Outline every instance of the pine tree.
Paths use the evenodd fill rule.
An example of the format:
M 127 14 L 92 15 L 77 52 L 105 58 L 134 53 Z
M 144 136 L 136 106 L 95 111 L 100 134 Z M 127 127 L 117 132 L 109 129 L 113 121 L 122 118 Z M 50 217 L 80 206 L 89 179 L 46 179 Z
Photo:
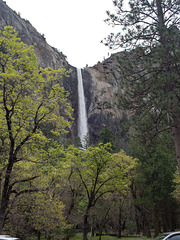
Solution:
M 157 134 L 164 130 L 171 129 L 173 136 L 176 149 L 177 160 L 180 174 L 180 72 L 179 68 L 180 50 L 180 17 L 179 19 L 180 4 L 180 0 L 129 0 L 129 5 L 126 7 L 123 0 L 114 0 L 113 2 L 117 10 L 117 14 L 112 14 L 108 11 L 108 17 L 107 22 L 114 25 L 119 25 L 121 30 L 118 34 L 112 34 L 107 37 L 105 44 L 112 48 L 120 47 L 125 49 L 118 58 L 120 79 L 119 80 L 120 89 L 119 100 L 119 107 L 131 110 L 134 114 L 142 119 L 147 113 L 154 112 L 153 126 L 155 125 Z M 162 126 L 165 126 L 163 130 Z

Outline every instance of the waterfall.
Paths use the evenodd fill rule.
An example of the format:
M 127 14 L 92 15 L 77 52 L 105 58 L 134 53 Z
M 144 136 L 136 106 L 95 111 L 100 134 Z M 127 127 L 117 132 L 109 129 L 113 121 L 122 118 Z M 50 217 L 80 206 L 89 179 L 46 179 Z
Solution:
M 78 85 L 78 136 L 79 136 L 83 147 L 84 147 L 86 143 L 85 136 L 86 138 L 88 133 L 87 120 L 86 109 L 84 93 L 83 83 L 81 69 L 77 69 Z

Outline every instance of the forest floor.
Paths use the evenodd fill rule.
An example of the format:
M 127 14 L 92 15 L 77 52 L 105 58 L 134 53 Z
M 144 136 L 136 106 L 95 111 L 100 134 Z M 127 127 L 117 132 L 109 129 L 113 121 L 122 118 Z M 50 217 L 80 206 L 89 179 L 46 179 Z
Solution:
M 119 238 L 112 236 L 107 235 L 103 235 L 101 238 L 101 240 L 118 240 L 116 239 L 121 240 L 151 240 L 154 238 L 147 238 L 142 236 L 130 237 L 125 237 Z M 76 234 L 75 236 L 70 238 L 70 240 L 82 240 L 82 234 Z M 99 240 L 99 236 L 92 236 L 94 237 L 89 237 L 89 240 Z

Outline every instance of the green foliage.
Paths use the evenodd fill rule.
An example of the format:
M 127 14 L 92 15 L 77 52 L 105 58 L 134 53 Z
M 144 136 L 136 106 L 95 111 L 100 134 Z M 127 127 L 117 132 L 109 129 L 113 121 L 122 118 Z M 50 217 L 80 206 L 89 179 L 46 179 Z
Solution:
M 179 17 L 178 13 L 179 9 L 179 2 L 176 0 L 165 0 L 163 1 L 159 0 L 155 1 L 149 0 L 146 1 L 142 0 L 130 0 L 126 2 L 122 0 L 114 0 L 113 3 L 115 7 L 115 13 L 107 12 L 108 16 L 106 22 L 114 26 L 120 26 L 121 31 L 116 34 L 111 33 L 106 39 L 105 43 L 112 48 L 123 47 L 127 49 L 135 48 L 141 46 L 145 47 L 149 46 L 152 48 L 157 45 L 157 41 L 162 41 L 169 38 L 169 34 L 170 30 L 174 31 L 179 25 Z M 173 39 L 176 37 L 172 34 L 171 38 Z M 170 46 L 173 42 L 169 42 Z M 163 39 L 161 38 L 163 35 Z
M 11 194 L 13 193 L 17 196 L 25 191 L 24 187 L 26 187 L 26 191 L 30 190 L 28 185 L 23 186 L 23 183 L 27 183 L 30 179 L 36 179 L 37 175 L 31 175 L 28 171 L 26 177 L 26 164 L 32 164 L 29 162 L 41 163 L 47 155 L 46 148 L 50 142 L 43 130 L 43 125 L 51 126 L 49 129 L 52 136 L 59 136 L 66 133 L 71 126 L 71 115 L 72 109 L 67 99 L 69 93 L 60 85 L 60 80 L 63 75 L 68 76 L 69 72 L 64 69 L 54 70 L 50 68 L 43 69 L 38 66 L 37 59 L 32 46 L 28 46 L 22 42 L 17 38 L 17 34 L 12 27 L 6 26 L 3 31 L 0 31 L 0 148 L 2 152 L 0 159 L 1 183 L 2 189 L 0 213 L 0 233 L 2 229 Z M 16 187 L 22 183 L 22 187 Z M 19 167 L 22 161 L 23 166 Z M 53 154 L 49 149 L 51 156 Z M 23 172 L 19 172 L 20 168 Z
M 117 10 L 117 14 L 112 14 L 108 13 L 109 18 L 106 20 L 110 23 L 120 25 L 124 29 L 116 35 L 110 35 L 105 43 L 111 47 L 125 47 L 127 50 L 121 53 L 118 58 L 120 79 L 119 84 L 119 107 L 130 110 L 135 119 L 143 124 L 145 123 L 146 117 L 148 114 L 148 120 L 152 122 L 152 127 L 143 129 L 148 133 L 156 135 L 171 128 L 175 135 L 174 140 L 176 148 L 177 161 L 180 162 L 179 155 L 179 142 L 180 114 L 180 77 L 179 73 L 180 43 L 180 31 L 179 17 L 178 13 L 180 9 L 179 1 L 173 0 L 167 0 L 163 1 L 159 0 L 153 1 L 149 0 L 145 1 L 143 0 L 129 1 L 129 8 L 126 7 L 123 0 L 113 2 Z
M 115 138 L 114 133 L 110 130 L 106 128 L 102 128 L 104 129 L 101 129 L 99 136 L 99 142 L 103 143 L 104 144 L 109 143 L 107 142 L 111 143 L 111 147 L 114 152 L 115 152 L 116 148 L 115 142 Z
M 74 172 L 82 183 L 86 192 L 88 198 L 92 192 L 97 194 L 93 201 L 96 201 L 96 198 L 98 198 L 104 193 L 109 191 L 113 191 L 119 187 L 126 190 L 126 183 L 128 186 L 128 180 L 126 177 L 127 172 L 131 168 L 133 168 L 133 159 L 126 155 L 124 151 L 116 154 L 111 155 L 111 147 L 110 143 L 103 145 L 102 143 L 95 147 L 89 147 L 88 150 L 84 151 L 77 149 L 70 148 L 67 153 L 67 158 L 66 165 L 69 160 L 72 162 L 68 164 L 74 169 Z
M 156 132 L 153 128 L 154 127 L 151 119 L 146 116 L 145 120 L 140 122 L 140 124 L 135 126 L 133 130 L 131 130 L 131 154 L 137 158 L 138 158 L 137 164 L 138 180 L 139 184 L 144 186 L 143 188 L 145 198 L 149 199 L 149 204 L 151 205 L 156 202 L 162 203 L 163 199 L 168 198 L 173 190 L 173 181 L 176 168 L 175 153 L 171 132 L 169 131 L 158 134 Z M 151 131 L 147 131 L 148 127 Z M 149 116 L 153 114 L 149 114 Z
M 114 135 L 112 131 L 106 128 L 103 128 L 100 132 L 100 141 L 104 144 L 109 142 L 112 143 Z
M 180 174 L 179 176 L 178 172 L 177 170 L 174 181 L 176 187 L 173 193 L 173 195 L 180 203 Z
M 53 126 L 50 130 L 52 134 L 58 135 L 67 132 L 67 127 L 70 127 L 71 112 L 72 110 L 67 100 L 68 93 L 56 82 L 62 75 L 66 75 L 69 73 L 64 69 L 54 70 L 49 68 L 45 69 L 39 68 L 35 54 L 32 46 L 28 46 L 21 42 L 19 38 L 17 38 L 17 34 L 12 27 L 5 27 L 4 31 L 0 33 L 0 94 L 1 114 L 0 123 L 1 121 L 0 127 L 1 145 L 3 148 L 8 146 L 12 140 L 15 144 L 15 148 L 17 152 L 27 141 L 46 141 L 43 133 L 40 129 L 40 124 L 50 124 Z
M 96 206 L 97 202 L 101 201 L 103 197 L 111 193 L 118 192 L 116 191 L 126 194 L 129 189 L 130 182 L 128 178 L 128 174 L 131 175 L 130 171 L 131 172 L 134 166 L 134 159 L 126 155 L 124 151 L 116 154 L 112 154 L 111 145 L 110 143 L 104 144 L 100 143 L 97 147 L 89 147 L 86 151 L 80 150 L 71 146 L 67 149 L 67 153 L 65 165 L 69 170 L 67 176 L 71 176 L 71 183 L 73 186 L 77 183 L 79 187 L 78 202 L 78 208 L 84 216 L 84 238 L 87 233 L 86 229 L 90 212 L 92 208 Z M 73 174 L 75 178 L 72 178 Z
M 53 236 L 57 234 L 60 236 L 64 236 L 66 230 L 71 229 L 70 225 L 66 223 L 65 209 L 60 196 L 57 190 L 64 187 L 62 179 L 62 167 L 65 156 L 62 146 L 52 141 L 47 151 L 37 148 L 35 152 L 31 151 L 31 156 L 27 155 L 28 159 L 21 160 L 15 163 L 11 174 L 12 180 L 10 187 L 13 187 L 10 199 L 6 224 L 6 230 L 9 231 L 12 235 L 19 234 L 19 236 L 28 236 L 32 234 L 32 232 L 37 231 Z M 20 224 L 16 225 L 18 221 Z
M 141 124 L 137 126 L 132 130 L 131 135 L 131 142 L 130 144 L 131 154 L 138 159 L 137 164 L 137 182 L 140 187 L 143 191 L 142 195 L 147 205 L 152 206 L 158 204 L 162 205 L 163 200 L 170 198 L 174 188 L 173 180 L 175 175 L 176 167 L 176 158 L 171 133 L 170 131 L 166 132 L 163 131 L 161 134 L 157 134 L 155 129 L 153 130 L 153 125 L 150 119 L 146 116 L 145 121 L 141 121 Z M 152 128 L 152 131 L 147 131 L 148 128 Z
M 82 144 L 79 136 L 76 136 L 75 141 L 74 145 L 75 143 L 75 147 L 80 148 L 82 148 Z
M 161 226 L 163 226 L 163 222 L 170 221 L 175 217 L 174 215 L 175 209 L 177 205 L 175 199 L 172 194 L 175 188 L 174 180 L 176 168 L 176 160 L 175 153 L 171 136 L 171 132 L 162 132 L 160 134 L 153 136 L 154 132 L 149 134 L 143 131 L 141 132 L 144 128 L 149 126 L 151 122 L 146 121 L 143 126 L 139 127 L 133 131 L 133 138 L 131 135 L 131 153 L 134 157 L 138 158 L 136 168 L 136 173 L 135 178 L 133 184 L 132 190 L 134 198 L 134 202 L 135 206 L 139 209 L 141 214 L 150 222 L 149 220 L 152 216 L 156 236 L 161 230 Z M 167 225 L 165 231 L 170 231 L 171 229 L 170 225 Z
M 64 211 L 64 207 L 62 203 L 59 199 L 55 198 L 50 198 L 47 193 L 38 193 L 27 195 L 23 195 L 16 200 L 16 206 L 11 213 L 11 217 L 6 226 L 6 230 L 11 226 L 15 227 L 16 233 L 18 232 L 25 237 L 31 235 L 33 231 L 37 231 L 43 233 L 45 232 L 47 236 L 53 237 L 58 230 L 58 235 L 63 237 L 63 231 L 68 227 L 65 222 Z M 17 221 L 22 224 L 17 227 Z
M 63 75 L 67 74 L 65 69 L 54 70 L 49 68 L 45 69 L 39 68 L 32 46 L 28 46 L 21 42 L 17 37 L 17 33 L 10 27 L 6 27 L 4 31 L 0 33 L 0 45 L 1 49 L 0 54 L 0 71 L 0 78 L 1 90 L 0 94 L 1 112 L 1 136 L 5 138 L 10 137 L 16 140 L 16 146 L 23 144 L 27 137 L 32 138 L 33 134 L 39 135 L 41 134 L 40 129 L 36 130 L 38 126 L 43 123 L 50 123 L 55 125 L 51 131 L 53 134 L 66 133 L 65 127 L 70 127 L 70 123 L 64 118 L 66 116 L 69 120 L 71 117 L 71 108 L 66 98 L 69 94 L 59 84 L 55 84 L 55 81 Z

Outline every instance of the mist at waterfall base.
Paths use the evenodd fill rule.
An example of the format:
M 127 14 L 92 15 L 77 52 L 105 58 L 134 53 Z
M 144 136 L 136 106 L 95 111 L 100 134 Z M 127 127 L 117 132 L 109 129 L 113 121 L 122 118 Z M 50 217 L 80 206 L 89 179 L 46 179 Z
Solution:
M 86 138 L 88 134 L 87 118 L 86 109 L 85 99 L 84 92 L 83 82 L 81 69 L 77 68 L 78 86 L 78 135 L 81 141 L 81 142 L 83 149 L 85 149 L 86 143 Z

